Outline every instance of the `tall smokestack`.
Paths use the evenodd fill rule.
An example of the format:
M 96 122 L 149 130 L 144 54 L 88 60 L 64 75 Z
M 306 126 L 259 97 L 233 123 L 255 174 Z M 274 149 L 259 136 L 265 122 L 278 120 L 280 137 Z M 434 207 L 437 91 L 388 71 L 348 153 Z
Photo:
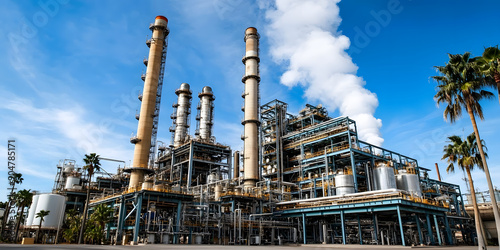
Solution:
M 259 35 L 256 28 L 250 27 L 245 30 L 244 40 L 246 44 L 246 53 L 242 60 L 245 65 L 245 75 L 242 79 L 242 81 L 245 85 L 244 102 L 244 119 L 242 123 L 244 126 L 244 158 L 243 162 L 244 172 L 244 184 L 245 188 L 249 188 L 254 187 L 256 182 L 259 178 L 259 154 L 258 127 L 260 123 L 259 118 L 259 84 L 260 80 L 258 62 L 259 64 Z
M 173 104 L 176 109 L 176 113 L 174 119 L 174 124 L 175 128 L 174 133 L 174 140 L 173 142 L 174 148 L 180 146 L 185 142 L 187 135 L 189 124 L 189 115 L 191 111 L 190 109 L 191 105 L 192 92 L 190 89 L 190 85 L 186 83 L 181 83 L 180 88 L 175 91 L 176 95 L 178 95 L 178 99 L 177 104 Z
M 213 102 L 215 99 L 211 87 L 206 86 L 202 88 L 202 92 L 198 95 L 200 99 L 200 103 L 199 107 L 200 111 L 200 115 L 201 116 L 197 117 L 199 124 L 199 131 L 197 131 L 199 135 L 201 140 L 205 141 L 209 141 L 212 134 L 213 118 Z
M 134 157 L 131 169 L 131 175 L 129 184 L 129 188 L 135 188 L 140 186 L 144 179 L 144 173 L 148 168 L 150 150 L 152 133 L 155 114 L 155 110 L 157 98 L 158 82 L 160 77 L 162 62 L 162 54 L 165 44 L 165 40 L 168 35 L 168 30 L 167 26 L 168 22 L 167 18 L 163 16 L 157 16 L 154 23 L 149 28 L 153 31 L 152 35 L 146 73 L 139 119 L 137 132 L 137 136 L 131 139 L 131 142 L 135 144 Z

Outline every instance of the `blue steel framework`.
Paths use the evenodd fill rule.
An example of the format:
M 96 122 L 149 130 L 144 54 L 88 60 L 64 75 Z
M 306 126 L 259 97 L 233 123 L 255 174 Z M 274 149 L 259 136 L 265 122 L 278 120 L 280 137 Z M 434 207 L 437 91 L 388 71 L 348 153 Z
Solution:
M 371 217 L 373 231 L 371 244 L 379 244 L 384 242 L 378 234 L 379 224 L 387 223 L 379 219 L 398 221 L 400 240 L 392 239 L 394 243 L 406 245 L 405 237 L 411 229 L 417 232 L 418 239 L 413 240 L 421 244 L 427 243 L 434 244 L 436 238 L 439 245 L 444 244 L 441 240 L 441 231 L 445 232 L 445 242 L 453 245 L 452 234 L 449 224 L 453 223 L 453 231 L 461 231 L 465 241 L 470 241 L 473 232 L 463 226 L 469 219 L 464 211 L 464 206 L 459 186 L 452 184 L 429 179 L 427 173 L 428 169 L 418 166 L 417 160 L 365 142 L 358 139 L 356 123 L 347 117 L 330 118 L 321 106 L 308 105 L 296 117 L 286 113 L 287 104 L 275 99 L 261 107 L 262 135 L 263 179 L 272 182 L 294 183 L 295 187 L 291 193 L 294 199 L 300 199 L 306 204 L 308 198 L 328 197 L 334 195 L 334 175 L 339 169 L 348 170 L 353 176 L 355 193 L 375 190 L 373 183 L 372 169 L 376 162 L 387 162 L 397 170 L 412 168 L 419 177 L 423 192 L 423 198 L 411 197 L 407 200 L 390 199 L 379 201 L 366 201 L 342 205 L 324 206 L 316 204 L 309 208 L 296 208 L 276 203 L 276 216 L 287 217 L 302 217 L 302 239 L 305 245 L 307 241 L 307 228 L 311 225 L 303 221 L 327 221 L 326 215 L 337 215 L 341 218 L 334 217 L 334 222 L 340 220 L 340 225 L 332 224 L 329 228 L 341 227 L 342 243 L 346 245 L 346 221 L 354 220 L 358 231 L 358 243 L 363 244 L 361 217 Z M 268 171 L 266 164 L 279 166 L 276 171 Z M 447 197 L 448 204 L 444 202 L 432 202 L 441 198 Z M 317 242 L 317 230 L 313 229 L 313 241 Z M 433 214 L 434 228 L 429 217 Z M 423 229 L 421 224 L 427 225 L 427 229 Z

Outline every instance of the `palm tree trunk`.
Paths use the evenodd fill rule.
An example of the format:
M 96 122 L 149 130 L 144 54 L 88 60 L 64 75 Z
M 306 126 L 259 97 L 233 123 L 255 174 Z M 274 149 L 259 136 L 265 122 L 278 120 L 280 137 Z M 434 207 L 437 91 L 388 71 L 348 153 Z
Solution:
M 40 231 L 42 223 L 42 219 L 41 221 L 42 217 L 40 220 L 39 226 L 37 232 L 37 242 L 40 241 Z
M 478 241 L 478 249 L 480 250 L 485 249 L 485 240 L 481 229 L 480 216 L 476 198 L 476 196 L 473 183 L 472 178 L 469 167 L 465 167 L 468 176 L 471 193 L 472 203 L 473 203 L 474 217 L 475 224 L 477 237 Z
M 18 235 L 20 224 L 20 223 L 22 219 L 24 212 L 24 206 L 21 207 L 21 212 L 18 219 L 16 226 L 15 239 L 16 244 L 17 242 Z
M 492 205 L 492 209 L 494 214 L 495 222 L 497 230 L 497 238 L 500 246 L 500 216 L 494 190 L 491 179 L 490 174 L 487 163 L 481 140 L 474 115 L 472 111 L 471 106 L 469 102 L 467 102 L 467 110 L 469 114 L 473 127 L 481 158 L 485 174 L 486 174 L 486 179 L 488 186 L 491 201 Z
M 497 88 L 499 101 L 500 103 L 500 72 L 495 72 L 494 75 L 494 79 L 497 85 Z
M 90 192 L 90 177 L 89 179 L 89 183 L 87 189 L 87 197 L 84 208 L 84 211 L 82 223 L 80 230 L 79 238 L 78 240 L 78 244 L 81 244 L 83 239 L 85 227 L 86 222 L 87 218 L 87 213 L 89 200 Z

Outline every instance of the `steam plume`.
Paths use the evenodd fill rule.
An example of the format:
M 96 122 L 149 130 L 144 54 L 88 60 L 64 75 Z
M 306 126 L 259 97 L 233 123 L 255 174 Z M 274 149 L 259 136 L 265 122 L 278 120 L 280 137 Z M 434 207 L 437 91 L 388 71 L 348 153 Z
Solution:
M 331 111 L 338 109 L 341 115 L 348 116 L 356 121 L 360 139 L 379 146 L 384 142 L 380 132 L 382 121 L 374 117 L 374 113 L 378 105 L 378 100 L 375 94 L 364 88 L 365 82 L 362 78 L 356 75 L 358 67 L 353 63 L 351 58 L 346 52 L 350 45 L 350 41 L 348 37 L 339 34 L 338 30 L 341 20 L 337 3 L 341 0 L 276 0 L 275 5 L 266 7 L 262 1 L 261 8 L 266 8 L 266 19 L 271 23 L 265 34 L 270 38 L 271 47 L 270 51 L 274 61 L 281 64 L 287 64 L 287 70 L 281 77 L 281 83 L 290 87 L 298 85 L 303 87 L 307 99 L 320 102 Z

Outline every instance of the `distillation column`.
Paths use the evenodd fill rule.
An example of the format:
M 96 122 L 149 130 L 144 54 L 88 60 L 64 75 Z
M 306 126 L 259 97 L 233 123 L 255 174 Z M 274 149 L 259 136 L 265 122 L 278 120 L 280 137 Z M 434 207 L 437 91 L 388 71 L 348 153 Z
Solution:
M 257 32 L 256 28 L 250 27 L 246 29 L 244 40 L 246 44 L 246 51 L 242 61 L 245 65 L 245 75 L 242 79 L 242 81 L 245 85 L 244 102 L 244 119 L 242 123 L 244 126 L 244 158 L 243 162 L 244 172 L 244 184 L 245 188 L 249 188 L 254 187 L 256 182 L 259 178 L 259 152 L 258 127 L 260 123 L 259 118 L 259 85 L 260 79 L 258 66 L 260 61 L 258 53 L 259 47 L 259 35 Z
M 202 141 L 209 141 L 212 134 L 213 118 L 213 102 L 215 99 L 211 87 L 205 86 L 200 94 L 199 93 L 200 102 L 199 131 L 199 135 Z
M 181 83 L 180 88 L 175 91 L 176 95 L 178 95 L 178 99 L 177 104 L 173 104 L 177 109 L 176 116 L 174 121 L 175 125 L 174 140 L 173 144 L 174 148 L 182 145 L 185 141 L 187 136 L 189 125 L 189 117 L 191 105 L 192 92 L 190 89 L 190 85 L 186 83 Z
M 140 186 L 144 179 L 144 172 L 148 169 L 148 165 L 155 111 L 158 82 L 162 64 L 162 52 L 168 32 L 167 23 L 168 25 L 168 19 L 163 16 L 157 16 L 154 24 L 149 27 L 153 33 L 152 35 L 146 74 L 144 81 L 144 87 L 139 119 L 137 132 L 137 136 L 132 139 L 131 142 L 135 143 L 134 156 L 133 163 L 131 167 L 131 174 L 129 188 L 135 188 Z

